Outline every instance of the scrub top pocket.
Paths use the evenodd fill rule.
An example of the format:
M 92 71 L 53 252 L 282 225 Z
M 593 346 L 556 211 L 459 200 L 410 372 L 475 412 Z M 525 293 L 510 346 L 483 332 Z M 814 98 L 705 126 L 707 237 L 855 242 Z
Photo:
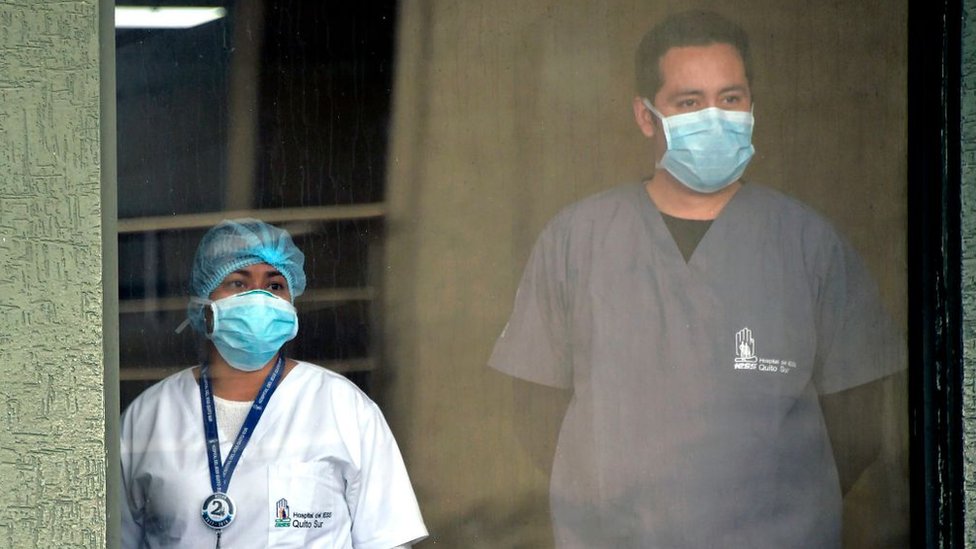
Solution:
M 268 508 L 269 546 L 277 548 L 351 548 L 349 512 L 345 502 L 345 481 L 336 465 L 330 462 L 295 462 L 268 465 Z

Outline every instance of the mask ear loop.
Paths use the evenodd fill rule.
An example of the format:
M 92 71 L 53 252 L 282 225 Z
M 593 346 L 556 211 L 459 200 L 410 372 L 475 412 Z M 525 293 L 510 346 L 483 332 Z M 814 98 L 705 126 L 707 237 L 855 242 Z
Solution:
M 662 131 L 664 132 L 667 143 L 670 145 L 670 129 L 665 116 L 653 106 L 650 100 L 646 97 L 642 99 L 642 103 L 646 109 L 656 117 L 658 118 L 661 124 Z
M 191 319 L 187 318 L 175 329 L 175 333 L 179 334 L 180 333 L 190 324 L 190 320 Z
M 655 108 L 653 106 L 649 98 L 644 97 L 642 100 L 642 104 L 656 117 L 660 120 L 662 130 L 665 135 L 665 141 L 669 149 L 670 143 L 669 129 L 665 121 L 666 118 Z M 655 162 L 655 171 L 662 169 L 662 159 L 657 159 Z
M 642 100 L 642 104 L 654 115 L 658 118 L 663 121 L 665 117 L 655 108 L 653 106 L 649 98 L 644 97 Z
M 204 306 L 208 306 L 212 304 L 212 300 L 203 298 L 195 297 L 190 297 L 189 302 L 191 304 L 198 304 Z M 175 333 L 179 334 L 189 325 L 191 321 L 189 317 L 188 317 L 176 328 Z

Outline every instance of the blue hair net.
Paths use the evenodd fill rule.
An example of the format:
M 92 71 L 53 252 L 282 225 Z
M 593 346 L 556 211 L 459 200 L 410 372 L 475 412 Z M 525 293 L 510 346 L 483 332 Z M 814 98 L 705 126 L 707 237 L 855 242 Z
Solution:
M 196 251 L 191 272 L 190 288 L 191 296 L 202 299 L 208 299 L 210 295 L 230 273 L 253 264 L 266 263 L 276 268 L 285 277 L 292 300 L 302 294 L 306 287 L 306 277 L 304 271 L 304 254 L 296 247 L 287 231 L 270 225 L 259 220 L 246 218 L 234 220 L 225 220 L 210 229 L 203 237 Z M 203 306 L 199 301 L 191 299 L 188 309 L 188 319 L 195 330 L 202 333 L 205 329 Z

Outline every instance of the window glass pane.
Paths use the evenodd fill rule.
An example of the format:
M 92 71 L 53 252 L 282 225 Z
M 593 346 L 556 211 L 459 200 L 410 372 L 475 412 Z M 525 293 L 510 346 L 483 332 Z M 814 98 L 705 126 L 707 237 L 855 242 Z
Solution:
M 372 2 L 357 6 L 271 0 L 220 4 L 224 16 L 187 29 L 118 29 L 120 279 L 123 406 L 164 377 L 217 355 L 197 330 L 174 331 L 186 317 L 193 257 L 204 234 L 224 217 L 256 217 L 287 230 L 305 257 L 308 290 L 295 301 L 300 329 L 287 354 L 344 374 L 378 404 L 404 459 L 432 543 L 453 547 L 784 547 L 814 543 L 829 547 L 907 546 L 908 524 L 906 394 L 906 110 L 907 2 L 834 2 L 814 10 L 802 2 L 734 2 L 702 15 L 680 2 Z M 273 482 L 262 496 L 260 521 L 270 541 L 286 528 L 280 513 L 300 521 L 326 510 L 273 495 Z M 667 20 L 636 65 L 648 68 L 635 77 L 635 57 L 645 32 Z M 320 414 L 325 397 L 295 404 L 296 413 Z
M 388 125 L 391 111 L 395 6 L 392 2 L 357 5 L 309 2 L 213 2 L 208 6 L 136 1 L 117 6 L 117 32 L 121 346 L 123 545 L 136 546 L 176 543 L 181 546 L 399 546 L 427 535 L 394 435 L 376 405 L 381 346 L 377 300 L 381 293 Z M 208 20 L 156 27 L 203 8 L 212 15 Z M 125 27 L 125 13 L 134 9 L 149 19 Z

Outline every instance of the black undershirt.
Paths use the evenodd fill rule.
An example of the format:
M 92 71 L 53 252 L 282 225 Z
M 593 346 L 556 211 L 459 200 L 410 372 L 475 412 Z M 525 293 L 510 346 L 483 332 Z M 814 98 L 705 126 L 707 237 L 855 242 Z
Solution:
M 687 263 L 696 248 L 704 236 L 711 224 L 713 220 L 695 220 L 679 218 L 662 213 L 662 217 L 672 237 L 676 243 L 683 257 Z

